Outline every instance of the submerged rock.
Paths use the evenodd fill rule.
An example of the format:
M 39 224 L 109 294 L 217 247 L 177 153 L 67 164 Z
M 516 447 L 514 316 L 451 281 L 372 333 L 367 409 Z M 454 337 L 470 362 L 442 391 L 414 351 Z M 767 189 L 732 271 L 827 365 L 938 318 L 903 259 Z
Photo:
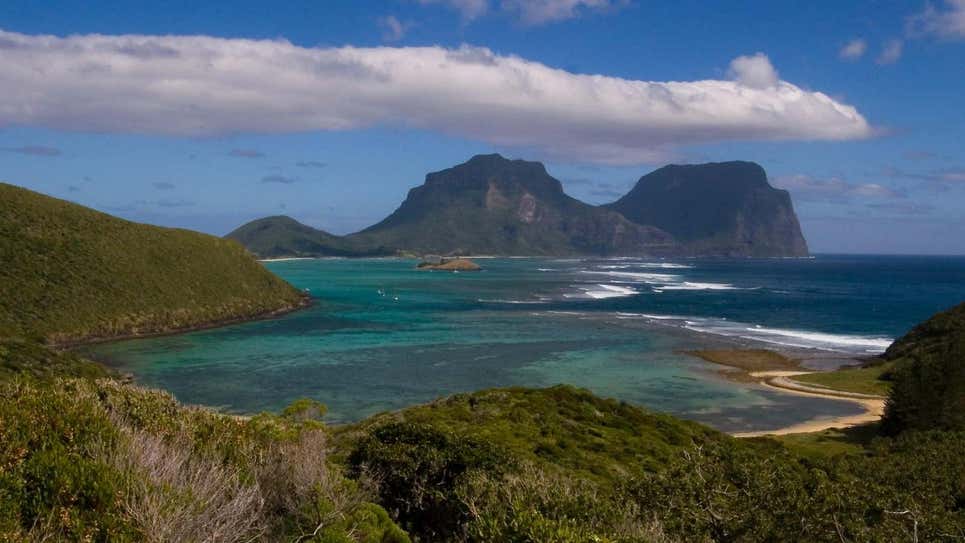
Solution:
M 439 259 L 425 260 L 416 267 L 421 270 L 458 271 L 479 271 L 483 268 L 471 260 L 460 258 L 451 260 Z

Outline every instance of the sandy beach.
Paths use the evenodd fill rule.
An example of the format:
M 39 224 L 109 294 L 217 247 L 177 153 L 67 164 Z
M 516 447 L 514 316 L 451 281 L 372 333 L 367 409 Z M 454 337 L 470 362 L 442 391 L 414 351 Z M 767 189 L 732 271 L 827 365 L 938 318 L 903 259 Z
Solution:
M 721 350 L 697 351 L 689 353 L 712 363 L 728 367 L 729 371 L 722 371 L 721 374 L 728 378 L 744 382 L 753 382 L 765 387 L 789 394 L 845 401 L 851 402 L 861 406 L 865 412 L 857 415 L 834 417 L 822 417 L 776 429 L 757 431 L 732 433 L 736 437 L 752 437 L 817 432 L 835 428 L 845 428 L 878 421 L 884 412 L 885 398 L 877 396 L 835 390 L 823 387 L 810 385 L 794 381 L 792 377 L 816 372 L 802 367 L 797 361 L 780 353 L 757 349 L 725 349 Z
M 848 401 L 859 405 L 865 409 L 864 413 L 856 415 L 840 417 L 823 417 L 773 430 L 733 433 L 734 437 L 755 437 L 769 435 L 781 435 L 824 431 L 833 428 L 844 428 L 878 421 L 884 412 L 885 398 L 855 393 L 837 391 L 801 384 L 790 379 L 791 377 L 813 372 L 795 371 L 762 371 L 760 372 L 751 372 L 750 376 L 758 379 L 761 385 L 778 390 L 784 393 Z

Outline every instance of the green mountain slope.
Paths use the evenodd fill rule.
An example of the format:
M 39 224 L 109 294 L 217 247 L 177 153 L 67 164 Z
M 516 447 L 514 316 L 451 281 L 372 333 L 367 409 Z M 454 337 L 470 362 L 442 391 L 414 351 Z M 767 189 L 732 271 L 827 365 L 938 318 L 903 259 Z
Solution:
M 0 182 L 0 336 L 23 336 L 57 343 L 183 329 L 215 322 L 247 318 L 292 309 L 303 303 L 302 294 L 258 264 L 238 243 L 194 232 L 139 224 Z
M 788 193 L 770 186 L 763 168 L 752 162 L 733 161 L 695 165 L 669 165 L 643 176 L 628 194 L 608 206 L 636 223 L 652 225 L 670 233 L 692 254 L 730 256 L 807 256 L 808 250 Z
M 428 174 L 424 184 L 411 190 L 402 205 L 385 220 L 349 237 L 366 245 L 394 247 L 412 252 L 515 255 L 624 255 L 664 253 L 672 250 L 674 244 L 671 236 L 656 228 L 631 223 L 617 213 L 583 203 L 564 194 L 560 182 L 548 174 L 541 163 L 506 159 L 498 154 L 475 156 L 467 162 L 442 171 Z
M 890 375 L 893 382 L 882 423 L 884 432 L 893 434 L 908 430 L 965 430 L 965 302 L 939 313 L 914 328 L 890 346 L 883 357 L 895 366 Z
M 303 224 L 287 216 L 272 216 L 249 222 L 226 235 L 225 238 L 234 240 L 240 243 L 257 256 L 261 258 L 294 257 L 359 256 L 380 256 L 394 253 L 391 249 L 361 246 L 347 239 Z

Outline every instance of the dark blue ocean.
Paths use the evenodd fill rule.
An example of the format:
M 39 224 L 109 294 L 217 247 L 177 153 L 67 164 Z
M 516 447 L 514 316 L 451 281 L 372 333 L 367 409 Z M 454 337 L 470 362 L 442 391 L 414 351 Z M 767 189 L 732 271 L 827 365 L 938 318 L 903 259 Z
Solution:
M 328 405 L 332 422 L 349 421 L 458 392 L 510 385 L 543 386 L 566 383 L 732 431 L 770 429 L 816 417 L 858 413 L 859 408 L 850 403 L 796 396 L 722 379 L 717 368 L 682 352 L 708 346 L 770 347 L 804 353 L 814 366 L 837 364 L 843 358 L 876 355 L 908 328 L 937 311 L 965 300 L 965 257 L 835 256 L 800 259 L 707 260 L 695 259 L 481 259 L 482 273 L 418 272 L 412 259 L 328 259 L 269 262 L 266 266 L 315 298 L 312 308 L 276 319 L 181 335 L 126 341 L 93 347 L 90 354 L 134 375 L 140 383 L 169 390 L 183 401 L 241 413 L 280 409 L 296 398 L 312 397 Z

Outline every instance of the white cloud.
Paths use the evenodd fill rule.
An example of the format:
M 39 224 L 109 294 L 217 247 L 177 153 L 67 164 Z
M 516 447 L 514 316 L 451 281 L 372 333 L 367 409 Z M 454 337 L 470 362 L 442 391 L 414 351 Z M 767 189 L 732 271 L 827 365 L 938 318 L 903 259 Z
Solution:
M 438 131 L 502 146 L 522 148 L 577 161 L 630 164 L 660 160 L 672 146 L 735 140 L 843 140 L 869 137 L 873 131 L 855 108 L 827 96 L 778 79 L 766 56 L 742 57 L 731 65 L 736 80 L 706 80 L 687 82 L 659 82 L 574 74 L 515 56 L 500 56 L 485 48 L 448 49 L 439 47 L 302 48 L 285 41 L 229 39 L 200 36 L 34 36 L 0 31 L 0 123 L 49 127 L 63 130 L 198 136 L 243 133 L 272 133 L 356 129 L 385 123 Z
M 378 24 L 382 31 L 382 35 L 383 41 L 391 42 L 401 40 L 405 35 L 408 29 L 408 24 L 404 23 L 394 16 L 391 15 L 378 18 Z
M 536 25 L 576 18 L 583 9 L 607 9 L 623 3 L 619 1 L 603 0 L 502 0 L 501 6 L 505 10 L 517 13 L 523 23 Z
M 839 56 L 842 59 L 851 61 L 860 59 L 865 53 L 867 49 L 867 44 L 865 40 L 860 38 L 851 40 L 840 49 Z
M 903 42 L 900 40 L 890 40 L 884 44 L 881 52 L 876 61 L 879 64 L 885 65 L 897 62 L 901 57 L 903 50 Z
M 779 82 L 779 76 L 767 56 L 759 52 L 752 56 L 740 56 L 731 61 L 728 73 L 728 75 L 739 83 L 748 87 L 759 89 L 774 88 Z
M 807 175 L 800 174 L 795 175 L 776 177 L 773 181 L 773 185 L 790 191 L 794 197 L 801 200 L 843 203 L 855 197 L 876 198 L 888 199 L 893 198 L 901 198 L 905 196 L 888 187 L 875 183 L 857 184 L 848 182 L 838 177 L 832 177 L 828 179 L 820 179 Z
M 965 39 L 965 0 L 945 0 L 945 9 L 938 9 L 929 3 L 923 12 L 910 18 L 908 24 L 910 33 L 917 35 L 933 35 L 946 39 Z
M 421 5 L 438 4 L 447 6 L 459 12 L 464 21 L 471 21 L 485 14 L 489 8 L 489 0 L 417 0 Z

